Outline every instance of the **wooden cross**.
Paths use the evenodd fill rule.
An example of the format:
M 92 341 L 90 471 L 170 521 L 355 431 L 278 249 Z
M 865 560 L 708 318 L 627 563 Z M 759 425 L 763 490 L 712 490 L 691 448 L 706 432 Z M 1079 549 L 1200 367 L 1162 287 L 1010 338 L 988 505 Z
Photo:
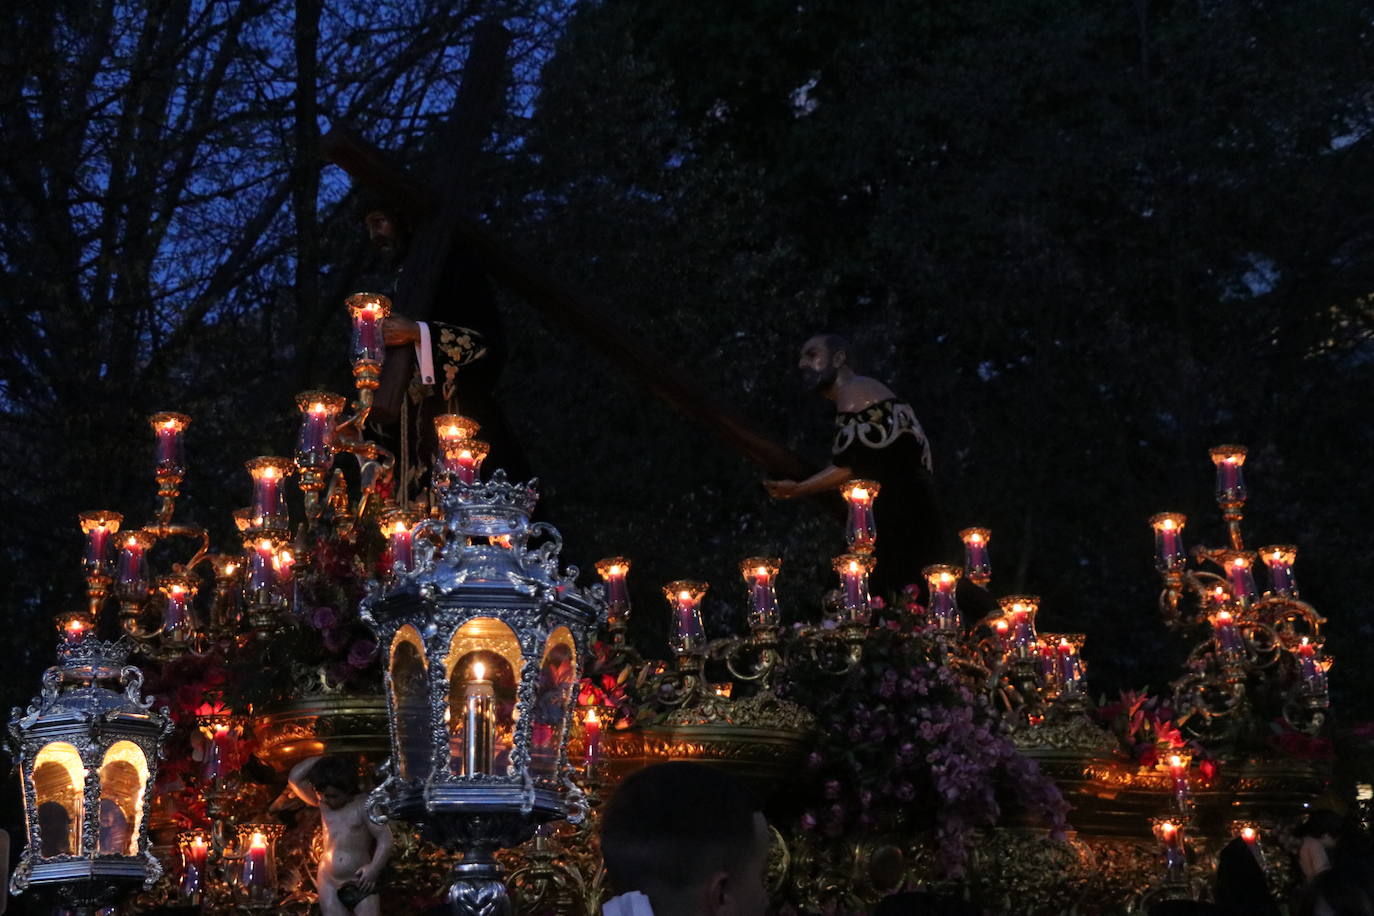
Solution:
M 812 470 L 798 455 L 755 431 L 751 424 L 719 405 L 660 353 L 623 333 L 614 315 L 604 307 L 574 295 L 540 270 L 533 262 L 487 232 L 477 221 L 463 215 L 468 206 L 462 183 L 476 158 L 504 99 L 504 68 L 511 35 L 498 22 L 484 21 L 477 30 L 452 115 L 438 140 L 445 151 L 445 169 L 430 188 L 422 186 L 359 136 L 343 128 L 332 128 L 321 140 L 325 157 L 348 172 L 357 184 L 373 189 L 417 217 L 418 224 L 405 258 L 395 304 L 399 313 L 421 320 L 428 318 L 444 259 L 457 245 L 469 249 L 489 274 L 547 316 L 559 320 L 673 408 L 706 426 L 774 478 L 801 480 Z M 389 349 L 373 414 L 395 417 L 414 369 L 414 350 L 409 346 Z

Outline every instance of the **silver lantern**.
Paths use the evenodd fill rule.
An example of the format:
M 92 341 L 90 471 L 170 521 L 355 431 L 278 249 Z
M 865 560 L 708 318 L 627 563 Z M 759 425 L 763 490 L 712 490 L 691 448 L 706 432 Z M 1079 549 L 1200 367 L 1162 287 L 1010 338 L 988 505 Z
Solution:
M 141 695 L 143 674 L 128 662 L 129 648 L 121 642 L 104 642 L 77 631 L 59 647 L 58 664 L 44 672 L 41 693 L 24 713 L 15 707 L 9 726 L 11 752 L 20 766 L 28 842 L 11 881 L 11 892 L 17 895 L 30 888 L 81 914 L 110 905 L 137 886 L 150 887 L 162 874 L 161 865 L 149 850 L 148 814 L 161 746 L 172 727 L 166 709 L 156 713 Z
M 454 913 L 494 915 L 510 911 L 495 850 L 524 842 L 540 823 L 564 817 L 580 818 L 584 799 L 569 777 L 566 742 L 588 640 L 606 615 L 601 586 L 585 590 L 575 585 L 576 568 L 559 571 L 560 535 L 550 524 L 529 522 L 538 495 L 534 484 L 511 484 L 499 470 L 488 483 L 451 483 L 442 493 L 444 518 L 426 520 L 413 527 L 416 567 L 374 587 L 363 603 L 362 615 L 376 633 L 383 651 L 392 754 L 388 777 L 369 798 L 369 811 L 378 821 L 393 817 L 419 825 L 436 841 L 463 852 L 447 896 Z

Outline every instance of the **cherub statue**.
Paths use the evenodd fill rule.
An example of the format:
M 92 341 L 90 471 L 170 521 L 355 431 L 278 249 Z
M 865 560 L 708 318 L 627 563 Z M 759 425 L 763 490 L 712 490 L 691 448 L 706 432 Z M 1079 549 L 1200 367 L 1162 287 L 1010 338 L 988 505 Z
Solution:
M 317 870 L 318 900 L 322 916 L 381 916 L 380 902 L 377 895 L 378 881 L 391 852 L 392 840 L 389 828 L 370 821 L 364 810 L 365 794 L 359 791 L 356 765 L 341 756 L 317 756 L 304 759 L 292 769 L 288 781 L 290 790 L 304 802 L 319 808 L 325 832 L 324 849 Z

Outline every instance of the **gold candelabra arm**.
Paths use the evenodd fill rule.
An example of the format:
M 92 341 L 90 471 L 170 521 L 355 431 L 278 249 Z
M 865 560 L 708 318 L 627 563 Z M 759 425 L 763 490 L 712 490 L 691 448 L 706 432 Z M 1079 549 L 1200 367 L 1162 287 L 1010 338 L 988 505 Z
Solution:
M 757 626 L 749 637 L 735 637 L 713 641 L 708 646 L 708 656 L 723 660 L 727 669 L 734 678 L 741 681 L 759 683 L 762 687 L 767 688 L 781 660 L 780 647 L 780 629 L 775 626 Z
M 841 676 L 854 670 L 862 660 L 864 644 L 866 640 L 867 629 L 864 625 L 846 622 L 831 628 L 811 626 L 803 628 L 796 633 L 801 645 L 823 673 L 835 676 Z

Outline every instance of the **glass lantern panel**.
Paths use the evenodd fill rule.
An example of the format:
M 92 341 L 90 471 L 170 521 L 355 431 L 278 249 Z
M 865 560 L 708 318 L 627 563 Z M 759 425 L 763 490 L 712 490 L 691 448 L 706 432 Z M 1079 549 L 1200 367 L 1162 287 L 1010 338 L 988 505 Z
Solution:
M 419 634 L 413 626 L 406 626 L 396 633 L 391 654 L 390 677 L 396 734 L 396 751 L 402 778 L 424 780 L 429 776 L 431 764 L 429 716 L 429 691 L 423 643 Z
M 35 758 L 32 777 L 35 796 L 39 853 L 43 858 L 79 854 L 85 778 L 85 768 L 75 747 L 64 742 L 45 745 Z
M 147 762 L 142 750 L 132 742 L 125 740 L 114 743 L 107 751 L 100 769 L 100 793 L 99 828 L 97 852 L 102 855 L 135 855 L 148 773 Z
M 454 635 L 444 666 L 450 684 L 446 714 L 450 738 L 450 770 L 454 775 L 507 774 L 517 717 L 516 700 L 523 664 L 519 643 L 513 631 L 504 622 L 491 618 L 476 618 L 464 624 Z
M 532 714 L 531 739 L 531 767 L 536 774 L 552 776 L 556 773 L 565 720 L 569 702 L 575 686 L 576 652 L 571 634 L 566 627 L 559 627 L 549 636 L 541 665 Z

